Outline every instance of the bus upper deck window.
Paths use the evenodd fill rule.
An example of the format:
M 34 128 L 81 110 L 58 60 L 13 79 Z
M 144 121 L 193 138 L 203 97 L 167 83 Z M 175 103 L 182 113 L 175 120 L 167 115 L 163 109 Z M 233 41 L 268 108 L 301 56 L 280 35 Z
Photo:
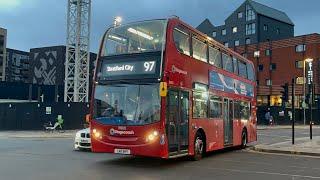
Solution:
M 189 56 L 190 54 L 190 50 L 189 37 L 188 33 L 184 31 L 179 29 L 180 28 L 175 28 L 173 34 L 175 45 L 178 51 Z

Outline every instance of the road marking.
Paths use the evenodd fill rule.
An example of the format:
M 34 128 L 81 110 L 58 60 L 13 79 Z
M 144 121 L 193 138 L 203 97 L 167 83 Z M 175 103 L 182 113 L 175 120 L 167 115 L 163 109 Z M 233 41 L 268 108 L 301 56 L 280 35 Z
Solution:
M 245 170 L 235 169 L 221 168 L 205 167 L 201 166 L 203 167 L 189 165 L 185 165 L 185 167 L 195 168 L 199 168 L 204 169 L 202 168 L 217 170 L 221 170 L 233 172 L 245 173 L 260 174 L 271 175 L 286 176 L 294 178 L 295 177 L 302 178 L 319 179 L 320 179 L 320 176 L 308 176 L 296 174 L 292 174 L 280 173 L 275 172 L 259 171 L 255 171 Z

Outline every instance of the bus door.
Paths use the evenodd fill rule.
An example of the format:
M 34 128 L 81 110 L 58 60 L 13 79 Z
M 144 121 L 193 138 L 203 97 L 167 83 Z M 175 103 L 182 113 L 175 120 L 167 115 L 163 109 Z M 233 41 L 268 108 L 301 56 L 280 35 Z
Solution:
M 224 123 L 224 145 L 227 146 L 232 145 L 233 143 L 233 113 L 234 115 L 233 108 L 233 101 L 228 99 L 224 99 L 224 113 L 223 117 Z
M 188 144 L 189 110 L 189 93 L 184 91 L 170 89 L 168 92 L 166 110 L 166 129 L 167 137 L 168 141 L 169 153 L 172 156 L 188 152 Z

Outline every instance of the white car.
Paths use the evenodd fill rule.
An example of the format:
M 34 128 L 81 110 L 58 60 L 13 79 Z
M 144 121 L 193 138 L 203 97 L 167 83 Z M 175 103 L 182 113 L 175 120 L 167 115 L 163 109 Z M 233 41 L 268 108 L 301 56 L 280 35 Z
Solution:
M 74 148 L 77 150 L 91 150 L 91 145 L 90 132 L 90 128 L 86 128 L 86 129 L 79 130 L 76 134 L 74 144 Z

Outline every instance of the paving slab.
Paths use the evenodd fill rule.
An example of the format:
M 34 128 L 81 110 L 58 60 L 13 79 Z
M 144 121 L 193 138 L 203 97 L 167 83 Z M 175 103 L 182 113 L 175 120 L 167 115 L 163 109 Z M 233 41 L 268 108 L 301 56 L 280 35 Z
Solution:
M 311 156 L 320 156 L 320 136 L 315 136 L 311 141 L 309 137 L 307 137 L 299 138 L 295 139 L 295 144 L 292 144 L 292 141 L 287 141 L 271 144 L 265 145 L 267 144 L 259 144 L 252 147 L 253 150 L 263 152 L 277 153 L 290 154 L 308 155 Z
M 259 130 L 265 130 L 280 129 L 292 129 L 292 125 L 276 125 L 272 126 L 262 125 L 258 125 L 257 128 Z M 308 129 L 311 127 L 308 125 L 295 125 L 295 128 L 298 129 Z M 320 129 L 320 125 L 313 125 L 313 127 L 311 128 L 316 129 Z

